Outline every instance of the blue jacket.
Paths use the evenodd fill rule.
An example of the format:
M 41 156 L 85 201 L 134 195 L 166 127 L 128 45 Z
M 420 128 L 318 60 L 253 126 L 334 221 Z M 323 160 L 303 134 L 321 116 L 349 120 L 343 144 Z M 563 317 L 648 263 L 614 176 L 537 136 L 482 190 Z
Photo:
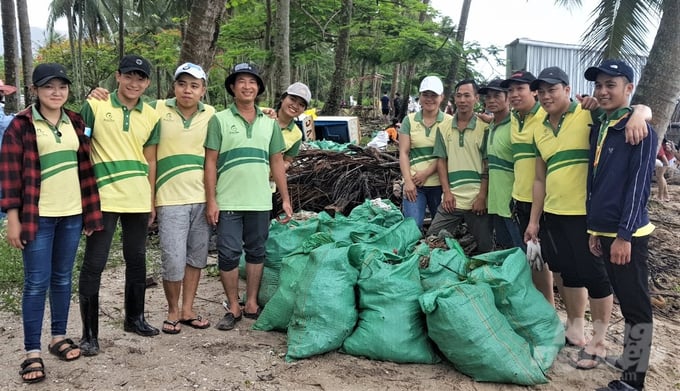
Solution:
M 586 208 L 587 212 L 587 228 L 593 231 L 607 233 L 616 233 L 619 238 L 630 241 L 634 232 L 649 223 L 647 204 L 650 194 L 651 180 L 654 173 L 657 142 L 657 136 L 652 127 L 648 125 L 648 134 L 638 146 L 625 143 L 625 127 L 630 117 L 627 116 L 609 129 L 603 144 L 597 170 L 593 170 L 600 124 L 597 122 L 591 126 Z

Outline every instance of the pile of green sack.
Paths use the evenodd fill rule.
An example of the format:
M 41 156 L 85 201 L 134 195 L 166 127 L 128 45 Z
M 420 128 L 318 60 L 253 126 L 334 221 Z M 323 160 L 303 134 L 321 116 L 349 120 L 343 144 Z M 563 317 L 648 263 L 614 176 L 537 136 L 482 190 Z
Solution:
M 368 200 L 346 216 L 338 215 L 332 217 L 324 212 L 309 220 L 282 225 L 273 221 L 267 245 L 267 254 L 258 302 L 264 309 L 252 328 L 265 331 L 287 331 L 288 349 L 285 360 L 292 361 L 336 350 L 352 355 L 400 363 L 438 363 L 443 358 L 452 363 L 456 369 L 479 381 L 533 385 L 547 382 L 546 373 L 564 343 L 564 330 L 556 312 L 532 283 L 530 270 L 521 249 L 494 252 L 468 258 L 455 240 L 447 239 L 448 249 L 431 248 L 425 243 L 420 243 L 421 233 L 413 219 L 406 219 L 389 200 Z

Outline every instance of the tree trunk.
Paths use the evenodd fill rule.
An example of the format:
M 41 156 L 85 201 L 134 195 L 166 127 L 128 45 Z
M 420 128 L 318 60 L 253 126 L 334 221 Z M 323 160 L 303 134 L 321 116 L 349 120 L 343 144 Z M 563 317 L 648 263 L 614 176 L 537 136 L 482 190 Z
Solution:
M 441 109 L 444 110 L 453 92 L 453 86 L 455 85 L 461 57 L 463 59 L 462 50 L 465 40 L 466 27 L 472 0 L 464 0 L 459 21 L 456 37 L 456 46 L 461 49 L 461 53 L 455 53 L 452 57 L 448 73 L 444 81 L 444 98 L 441 105 Z
M 190 62 L 201 65 L 207 73 L 212 65 L 216 49 L 216 42 L 219 35 L 221 21 L 226 9 L 226 5 L 225 0 L 195 0 L 192 5 L 190 16 L 187 25 L 190 26 L 187 30 L 183 40 L 180 54 L 179 63 Z
M 16 0 L 19 25 L 19 32 L 21 44 L 21 53 L 23 80 L 24 106 L 30 105 L 33 99 L 29 88 L 31 81 L 33 62 L 32 45 L 30 27 L 26 0 Z
M 274 66 L 270 74 L 270 78 L 274 78 L 274 83 L 273 98 L 275 102 L 291 83 L 291 68 L 289 51 L 290 49 L 289 41 L 290 33 L 290 0 L 276 0 L 276 33 L 273 53 L 274 57 Z
M 395 101 L 396 94 L 399 90 L 399 82 L 400 82 L 399 78 L 401 70 L 401 63 L 397 62 L 394 66 L 393 70 L 392 79 L 392 84 L 390 92 L 390 104 L 392 107 L 392 117 L 396 116 L 396 114 L 399 109 L 394 103 Z
M 15 86 L 21 91 L 18 72 L 18 63 L 19 59 L 18 52 L 18 43 L 17 30 L 16 13 L 14 0 L 1 0 L 0 8 L 2 20 L 3 39 L 4 51 L 4 61 L 5 83 L 11 85 Z M 19 110 L 19 94 L 17 93 L 5 97 L 5 111 L 8 113 L 13 113 Z
M 118 51 L 119 61 L 124 57 L 125 53 L 125 46 L 124 39 L 125 35 L 124 10 L 124 2 L 121 0 L 119 0 L 118 9 Z
M 653 118 L 652 123 L 659 137 L 659 143 L 667 129 L 672 114 L 677 104 L 680 92 L 680 49 L 680 2 L 676 0 L 668 0 L 663 2 L 663 13 L 655 39 L 632 100 L 633 104 L 640 103 L 648 105 L 653 110 Z
M 408 106 L 410 98 L 411 88 L 414 82 L 419 86 L 419 81 L 414 81 L 416 70 L 416 65 L 415 61 L 409 61 L 408 65 L 406 68 L 405 82 L 404 89 L 402 108 L 401 113 L 408 114 Z M 421 25 L 425 22 L 427 15 L 427 11 L 421 11 L 419 15 L 419 22 Z M 429 0 L 422 0 L 423 5 L 429 5 Z
M 344 92 L 344 88 L 347 70 L 347 65 L 350 40 L 350 27 L 352 19 L 353 0 L 342 0 L 342 6 L 341 19 L 340 23 L 342 24 L 335 49 L 335 66 L 328 98 L 322 110 L 322 115 L 338 115 L 340 111 L 340 102 Z

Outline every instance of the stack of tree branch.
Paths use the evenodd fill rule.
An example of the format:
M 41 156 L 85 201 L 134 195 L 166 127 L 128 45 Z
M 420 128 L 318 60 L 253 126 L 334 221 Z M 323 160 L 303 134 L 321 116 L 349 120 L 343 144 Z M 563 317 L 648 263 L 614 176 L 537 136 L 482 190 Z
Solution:
M 363 203 L 366 199 L 383 198 L 389 199 L 399 207 L 402 201 L 393 194 L 394 183 L 401 179 L 397 153 L 383 152 L 373 148 L 350 145 L 348 152 L 337 152 L 313 149 L 301 150 L 288 171 L 288 187 L 293 211 L 303 210 L 317 212 L 326 211 L 332 214 L 336 212 L 348 215 L 354 207 Z M 280 196 L 276 194 L 274 210 L 282 211 Z

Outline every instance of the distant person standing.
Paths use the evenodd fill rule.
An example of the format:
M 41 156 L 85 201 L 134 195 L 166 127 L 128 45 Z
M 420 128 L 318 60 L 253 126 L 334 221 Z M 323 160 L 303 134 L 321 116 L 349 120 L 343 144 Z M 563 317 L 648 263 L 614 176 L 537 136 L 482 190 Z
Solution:
M 394 118 L 396 118 L 400 122 L 403 116 L 402 107 L 403 101 L 399 92 L 397 92 L 393 101 L 394 111 Z
M 380 98 L 382 115 L 385 122 L 389 123 L 390 103 L 390 99 L 386 92 L 384 92 L 383 96 Z

